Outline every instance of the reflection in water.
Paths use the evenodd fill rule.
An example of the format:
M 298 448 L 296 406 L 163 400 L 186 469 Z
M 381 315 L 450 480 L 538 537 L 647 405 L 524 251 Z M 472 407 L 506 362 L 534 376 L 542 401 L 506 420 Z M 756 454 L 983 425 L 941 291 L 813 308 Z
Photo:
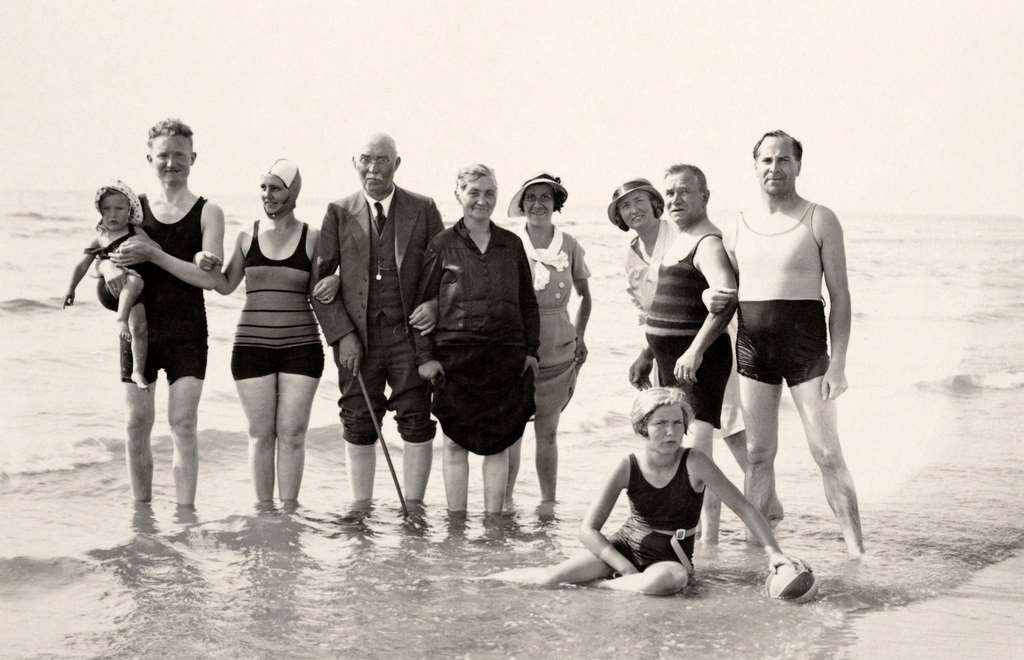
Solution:
M 131 527 L 134 532 L 138 535 L 153 535 L 157 534 L 156 520 L 153 511 L 151 503 L 147 502 L 141 502 L 135 501 L 134 506 Z
M 544 501 L 537 506 L 535 512 L 540 522 L 545 523 L 557 523 L 556 513 L 555 509 L 556 503 L 551 501 Z
M 297 657 L 332 655 L 421 657 L 427 655 L 605 657 L 629 651 L 662 656 L 681 650 L 748 655 L 818 656 L 825 632 L 842 625 L 847 612 L 904 603 L 940 589 L 978 555 L 994 556 L 1020 539 L 1020 530 L 997 519 L 947 522 L 941 538 L 930 533 L 943 513 L 914 507 L 926 494 L 917 492 L 905 505 L 876 513 L 870 524 L 876 538 L 887 538 L 868 563 L 848 563 L 835 551 L 835 531 L 825 515 L 790 516 L 781 532 L 785 548 L 810 561 L 822 578 L 821 599 L 803 608 L 769 601 L 761 595 L 766 563 L 762 551 L 745 544 L 740 527 L 725 529 L 720 546 L 697 547 L 697 578 L 682 596 L 660 599 L 626 596 L 590 588 L 533 588 L 477 579 L 501 569 L 551 564 L 580 549 L 576 531 L 583 505 L 550 519 L 524 510 L 501 517 L 449 512 L 443 507 L 428 507 L 405 519 L 394 506 L 356 507 L 338 515 L 305 508 L 256 507 L 246 514 L 204 520 L 193 509 L 163 513 L 144 503 L 132 508 L 128 540 L 114 547 L 89 553 L 118 586 L 99 599 L 114 623 L 91 638 L 76 638 L 83 655 Z M 779 629 L 801 630 L 796 638 L 780 641 Z M 962 507 L 964 495 L 945 499 L 950 507 Z M 968 542 L 964 539 L 970 528 L 984 531 Z M 685 625 L 665 627 L 665 621 L 685 621 Z
M 173 521 L 175 524 L 183 526 L 196 524 L 198 521 L 197 512 L 195 506 L 191 505 L 184 505 L 180 504 L 176 506 Z
M 185 539 L 181 533 L 167 537 L 160 533 L 151 505 L 147 503 L 136 503 L 132 510 L 131 527 L 134 536 L 114 548 L 92 550 L 87 554 L 112 573 L 122 586 L 122 591 L 110 595 L 107 607 L 119 611 L 115 618 L 116 633 L 108 638 L 108 652 L 115 655 L 149 655 L 170 647 L 186 654 L 192 652 L 200 654 L 215 637 L 206 625 L 211 619 L 206 609 L 210 587 L 204 576 L 200 563 L 190 557 Z M 194 519 L 195 514 L 178 512 L 174 521 Z
M 232 597 L 243 606 L 236 615 L 240 629 L 248 632 L 246 636 L 253 640 L 267 639 L 267 629 L 275 629 L 275 644 L 287 646 L 294 638 L 293 626 L 302 616 L 302 581 L 316 582 L 319 571 L 318 563 L 303 552 L 302 536 L 307 528 L 298 516 L 269 508 L 258 511 L 257 515 L 244 518 L 240 529 L 217 533 L 216 537 L 226 550 L 235 554 L 231 567 L 241 581 Z

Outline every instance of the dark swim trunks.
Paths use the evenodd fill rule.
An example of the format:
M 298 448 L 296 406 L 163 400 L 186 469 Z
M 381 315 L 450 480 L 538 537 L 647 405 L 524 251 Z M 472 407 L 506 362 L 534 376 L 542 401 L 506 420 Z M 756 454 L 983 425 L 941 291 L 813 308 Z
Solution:
M 324 367 L 324 355 L 320 344 L 308 344 L 291 347 L 274 348 L 234 345 L 231 361 L 231 370 L 234 381 L 260 377 L 276 373 L 284 373 L 295 374 L 317 379 L 321 377 Z
M 739 306 L 736 351 L 737 370 L 740 375 L 769 384 L 781 384 L 783 380 L 791 387 L 824 375 L 828 368 L 827 330 L 823 303 L 819 300 L 770 300 L 766 301 L 740 301 Z
M 205 379 L 208 349 L 204 338 L 203 343 L 149 342 L 146 364 L 143 372 L 146 382 L 151 384 L 157 380 L 157 376 L 160 369 L 164 370 L 169 384 L 173 384 L 179 378 L 189 376 L 197 378 L 201 380 Z M 130 350 L 129 348 L 127 368 L 122 357 L 122 382 L 131 383 L 131 379 L 125 376 L 126 370 L 130 376 L 131 370 Z
M 721 413 L 725 390 L 732 370 L 732 352 L 728 333 L 723 332 L 705 351 L 701 365 L 697 372 L 697 381 L 693 383 L 680 383 L 675 379 L 674 370 L 677 359 L 689 348 L 695 338 L 694 336 L 660 336 L 648 334 L 647 341 L 655 356 L 660 382 L 666 386 L 675 386 L 683 390 L 694 410 L 695 418 L 710 424 L 717 429 L 721 428 Z
M 615 549 L 627 559 L 641 572 L 654 563 L 666 561 L 682 563 L 671 544 L 672 536 L 655 531 L 632 518 L 628 518 L 623 525 L 609 540 Z M 695 536 L 689 536 L 681 542 L 682 548 L 690 563 L 687 569 L 692 571 L 692 560 Z

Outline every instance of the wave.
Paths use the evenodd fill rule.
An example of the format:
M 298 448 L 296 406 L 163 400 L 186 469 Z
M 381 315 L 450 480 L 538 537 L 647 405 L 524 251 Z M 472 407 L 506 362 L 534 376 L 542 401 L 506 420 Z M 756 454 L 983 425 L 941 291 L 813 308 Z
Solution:
M 8 456 L 8 461 L 0 466 L 0 483 L 16 475 L 39 474 L 74 470 L 81 467 L 106 463 L 115 459 L 121 450 L 122 440 L 107 438 L 86 438 L 67 447 L 62 448 L 60 452 L 32 453 Z
M 15 218 L 33 220 L 40 220 L 62 222 L 81 222 L 85 219 L 79 216 L 57 215 L 51 215 L 44 213 L 28 211 L 22 212 L 13 212 L 6 214 L 8 217 Z
M 938 381 L 917 383 L 918 388 L 931 390 L 937 389 L 956 394 L 968 394 L 980 391 L 996 391 L 1015 390 L 1024 388 L 1024 372 L 1010 370 L 979 374 L 957 374 Z
M 57 587 L 72 582 L 94 570 L 89 562 L 71 557 L 37 558 L 20 556 L 9 558 L 0 557 L 0 586 L 8 588 L 22 586 L 34 588 L 47 587 Z
M 1020 319 L 1024 312 L 1024 303 L 1017 302 L 1003 305 L 995 309 L 988 309 L 983 311 L 979 311 L 966 317 L 966 321 L 973 324 L 988 324 L 994 322 Z M 999 289 L 1016 293 L 1019 289 L 1019 284 L 992 284 L 989 289 Z
M 40 311 L 51 311 L 60 309 L 60 302 L 49 302 L 31 299 L 19 298 L 15 298 L 10 300 L 0 301 L 0 312 L 17 313 Z

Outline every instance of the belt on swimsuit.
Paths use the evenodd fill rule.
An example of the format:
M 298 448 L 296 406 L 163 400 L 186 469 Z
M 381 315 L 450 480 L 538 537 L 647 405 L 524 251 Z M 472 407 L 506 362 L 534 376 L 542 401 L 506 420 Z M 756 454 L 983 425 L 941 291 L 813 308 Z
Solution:
M 661 530 L 653 530 L 653 531 L 670 536 L 669 542 L 680 563 L 684 565 L 690 575 L 693 575 L 694 571 L 693 565 L 682 547 L 681 542 L 685 539 L 696 535 L 698 525 L 688 529 L 678 529 L 672 532 Z

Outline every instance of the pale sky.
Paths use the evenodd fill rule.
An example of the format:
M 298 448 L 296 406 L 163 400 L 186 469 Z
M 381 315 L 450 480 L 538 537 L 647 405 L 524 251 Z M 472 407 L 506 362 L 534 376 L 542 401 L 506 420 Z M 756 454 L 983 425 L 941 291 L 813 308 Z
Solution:
M 195 129 L 198 156 L 191 187 L 200 194 L 257 192 L 258 177 L 278 156 L 294 159 L 303 171 L 305 195 L 338 197 L 357 189 L 349 156 L 368 133 L 381 129 L 395 136 L 403 159 L 398 184 L 447 201 L 459 166 L 480 161 L 496 168 L 503 201 L 530 175 L 545 169 L 563 177 L 573 202 L 604 203 L 616 185 L 639 174 L 658 181 L 665 166 L 681 161 L 700 165 L 708 175 L 713 208 L 742 208 L 757 199 L 750 149 L 762 132 L 781 127 L 802 140 L 806 149 L 799 191 L 839 212 L 1021 214 L 1021 174 L 1024 170 L 1024 13 L 1019 2 L 942 3 L 884 2 L 381 2 L 4 2 L 0 13 L 2 189 L 92 189 L 114 175 L 145 191 L 157 184 L 144 159 L 146 130 L 164 116 L 179 116 Z

